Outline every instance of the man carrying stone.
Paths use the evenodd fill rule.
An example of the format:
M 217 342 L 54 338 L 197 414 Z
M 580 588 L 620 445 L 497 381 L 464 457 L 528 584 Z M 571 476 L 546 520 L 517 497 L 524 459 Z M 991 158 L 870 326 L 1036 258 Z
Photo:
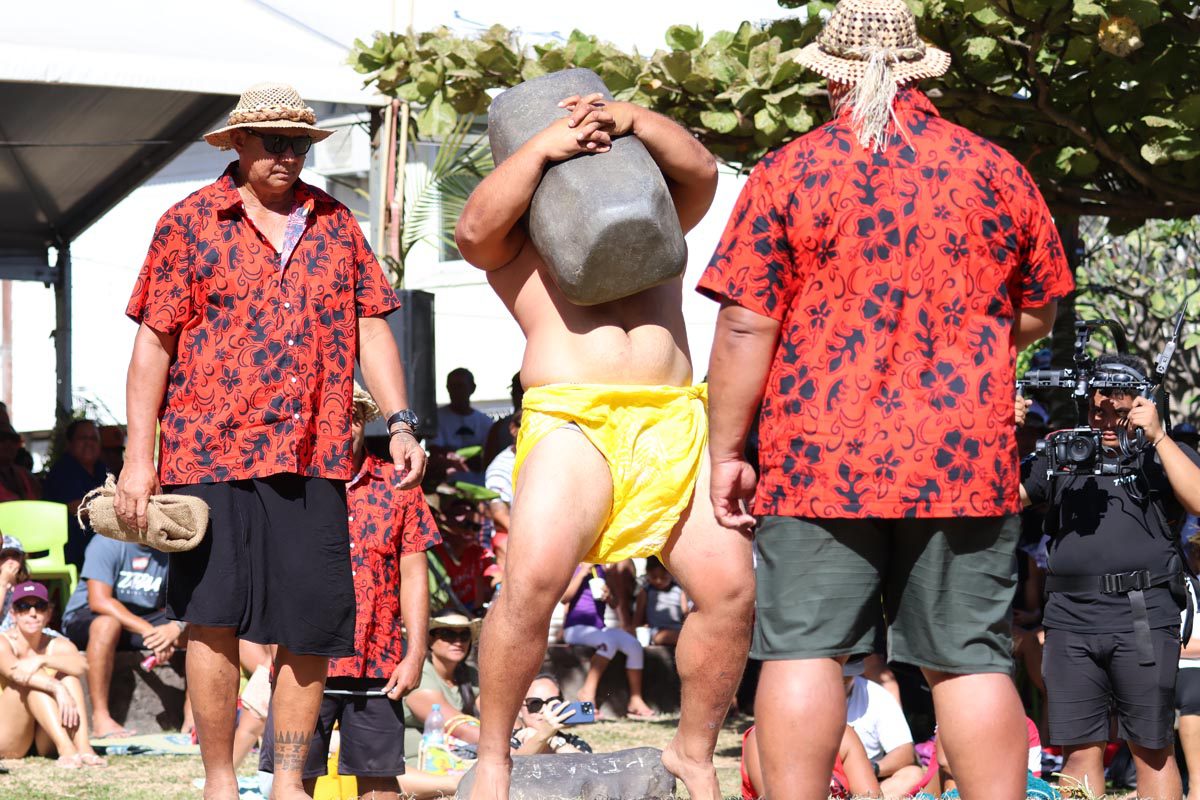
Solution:
M 692 798 L 720 797 L 712 757 L 717 735 L 744 666 L 752 604 L 749 540 L 716 524 L 704 489 L 707 485 L 705 389 L 694 385 L 685 335 L 679 278 L 614 302 L 583 306 L 570 303 L 549 274 L 522 221 L 547 166 L 577 156 L 602 159 L 616 136 L 637 135 L 666 178 L 682 230 L 693 228 L 707 210 L 716 186 L 715 161 L 688 133 L 668 119 L 635 106 L 590 96 L 564 99 L 565 114 L 514 151 L 474 192 L 457 227 L 457 241 L 464 258 L 487 272 L 489 282 L 524 330 L 528 342 L 520 372 L 525 391 L 504 587 L 486 619 L 481 650 L 482 725 L 475 797 L 507 798 L 511 765 L 508 741 L 523 696 L 542 661 L 550 616 L 580 561 L 606 563 L 657 552 L 696 603 L 679 640 L 677 659 L 683 694 L 679 731 L 662 756 L 666 767 L 683 780 Z
M 300 778 L 321 699 L 329 658 L 354 655 L 355 604 L 350 562 L 345 482 L 352 477 L 351 436 L 352 371 L 356 355 L 367 387 L 388 417 L 391 456 L 405 489 L 420 483 L 425 456 L 415 438 L 396 344 L 384 317 L 399 305 L 349 209 L 298 179 L 310 146 L 330 134 L 314 126 L 315 116 L 292 87 L 261 83 L 242 95 L 226 126 L 205 136 L 208 143 L 238 153 L 221 178 L 168 209 L 159 223 L 126 312 L 139 326 L 129 370 L 127 394 L 129 441 L 115 503 L 122 520 L 145 528 L 147 499 L 162 489 L 200 497 L 210 506 L 210 528 L 199 548 L 171 556 L 168 606 L 171 617 L 190 623 L 187 673 L 206 776 L 205 799 L 238 797 L 232 757 L 238 682 L 238 639 L 278 646 L 273 697 L 275 782 L 271 795 L 278 800 L 306 797 Z M 156 421 L 162 430 L 158 470 L 153 460 Z
M 835 119 L 765 157 L 753 170 L 699 289 L 721 303 L 710 363 L 712 502 L 720 521 L 733 529 L 757 524 L 757 603 L 753 655 L 764 661 L 756 702 L 759 748 L 768 797 L 823 799 L 847 716 L 838 688 L 845 658 L 870 652 L 881 594 L 889 626 L 889 657 L 921 667 L 932 689 L 944 747 L 965 798 L 1023 798 L 1027 750 L 1021 703 L 1012 682 L 1010 610 L 1017 579 L 1014 556 L 1020 529 L 1013 396 L 1016 351 L 1046 334 L 1072 282 L 1053 220 L 1029 175 L 1013 157 L 969 131 L 946 122 L 914 83 L 946 72 L 950 56 L 923 44 L 904 0 L 841 0 L 819 37 L 797 59 L 828 79 Z M 743 457 L 746 435 L 756 414 L 760 425 L 759 474 Z

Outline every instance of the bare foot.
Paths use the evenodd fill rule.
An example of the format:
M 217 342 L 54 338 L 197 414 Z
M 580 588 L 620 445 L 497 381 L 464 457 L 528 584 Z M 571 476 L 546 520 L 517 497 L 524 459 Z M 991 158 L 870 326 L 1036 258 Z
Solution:
M 97 738 L 125 738 L 135 735 L 136 731 L 124 727 L 110 717 L 93 717 L 92 737 Z
M 714 766 L 711 760 L 701 761 L 686 758 L 679 752 L 677 740 L 673 740 L 662 752 L 662 761 L 667 770 L 684 783 L 690 797 L 694 800 L 721 800 L 722 796 Z
M 470 798 L 462 797 L 462 800 L 508 800 L 512 765 L 511 760 L 498 761 L 494 762 L 481 759 L 475 763 L 475 777 Z
M 626 715 L 630 717 L 641 718 L 647 718 L 655 716 L 655 712 L 650 708 L 640 696 L 635 696 L 630 698 L 627 708 Z
M 101 757 L 94 752 L 89 752 L 87 753 L 81 753 L 79 757 L 83 765 L 89 767 L 107 767 L 107 762 L 105 758 Z
M 77 754 L 66 755 L 58 756 L 56 766 L 62 769 L 78 769 L 82 766 L 81 757 Z

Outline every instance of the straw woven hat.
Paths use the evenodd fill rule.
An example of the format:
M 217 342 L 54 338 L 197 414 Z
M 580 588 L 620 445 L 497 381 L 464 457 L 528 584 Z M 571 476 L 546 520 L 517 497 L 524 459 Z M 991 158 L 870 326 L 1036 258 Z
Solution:
M 240 97 L 236 106 L 229 116 L 227 125 L 204 135 L 205 142 L 224 150 L 232 149 L 229 134 L 232 130 L 240 128 L 266 129 L 271 128 L 302 129 L 310 134 L 314 141 L 322 141 L 333 132 L 315 127 L 315 111 L 307 106 L 293 87 L 280 83 L 266 82 L 250 87 Z
M 364 425 L 382 416 L 381 412 L 373 398 L 356 380 L 353 389 L 352 407 L 354 419 L 361 420 Z
M 923 43 L 917 32 L 915 19 L 904 0 L 840 0 L 817 40 L 802 49 L 795 60 L 834 82 L 855 85 L 866 76 L 872 60 L 882 58 L 890 69 L 890 75 L 895 84 L 901 85 L 924 78 L 938 77 L 946 72 L 950 64 L 950 54 Z

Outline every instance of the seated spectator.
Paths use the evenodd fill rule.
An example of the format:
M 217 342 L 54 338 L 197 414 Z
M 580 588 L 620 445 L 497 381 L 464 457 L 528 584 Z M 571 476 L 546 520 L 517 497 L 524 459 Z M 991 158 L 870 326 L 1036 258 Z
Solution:
M 456 613 L 441 612 L 429 620 L 429 652 L 419 686 L 404 698 L 405 722 L 404 745 L 406 768 L 400 779 L 401 794 L 420 798 L 454 795 L 461 775 L 436 775 L 417 770 L 417 757 L 426 718 L 437 703 L 448 728 L 459 716 L 478 717 L 478 671 L 466 662 L 473 644 L 478 637 L 482 622 Z M 478 726 L 469 723 L 454 726 L 452 733 L 458 739 L 473 744 L 478 742 Z
M 93 708 L 92 729 L 97 737 L 127 736 L 135 733 L 119 725 L 110 715 L 108 697 L 116 651 L 149 649 L 163 662 L 169 659 L 178 645 L 186 625 L 168 619 L 165 608 L 168 555 L 142 545 L 95 536 L 87 547 L 79 582 L 64 611 L 63 628 L 65 633 L 87 656 L 89 693 Z
M 565 730 L 564 720 L 572 716 L 557 680 L 548 673 L 540 673 L 533 680 L 520 709 L 512 740 L 514 754 L 519 755 L 591 753 L 592 749 L 582 738 Z
M 886 689 L 862 676 L 863 662 L 857 659 L 847 662 L 844 672 L 844 682 L 847 700 L 847 723 L 854 729 L 874 767 L 884 797 L 892 798 L 910 795 L 924 777 L 924 770 L 918 766 L 911 732 L 900 705 Z
M 455 595 L 462 604 L 473 613 L 479 613 L 491 597 L 494 587 L 489 573 L 494 572 L 495 560 L 479 541 L 480 528 L 478 504 L 458 493 L 438 494 L 440 508 L 435 514 L 442 536 L 442 542 L 432 549 L 444 567 Z
M 24 500 L 39 499 L 41 495 L 41 488 L 29 469 L 18 462 L 18 455 L 22 448 L 22 436 L 9 424 L 2 424 L 0 428 L 0 502 L 15 500 Z
M 68 506 L 68 539 L 65 549 L 66 562 L 81 568 L 87 544 L 94 534 L 80 527 L 76 513 L 84 496 L 93 489 L 103 485 L 107 474 L 107 466 L 100 460 L 101 446 L 100 432 L 95 423 L 87 419 L 76 419 L 68 425 L 65 432 L 65 450 L 59 456 L 45 478 L 43 496 L 47 500 L 63 503 Z
M 522 411 L 518 408 L 508 419 L 505 425 L 511 434 L 510 443 L 489 462 L 485 474 L 485 487 L 500 496 L 488 502 L 492 522 L 491 547 L 496 563 L 500 582 L 502 578 L 507 546 L 508 531 L 510 526 L 511 506 L 513 494 L 513 470 L 515 463 L 515 447 L 512 443 L 519 431 Z
M 453 370 L 447 375 L 446 389 L 451 401 L 448 405 L 439 407 L 437 412 L 438 432 L 434 439 L 429 443 L 431 448 L 454 451 L 473 446 L 483 447 L 493 421 L 487 414 L 472 407 L 469 400 L 476 389 L 473 373 L 461 367 Z
M 651 556 L 646 559 L 644 584 L 638 592 L 636 600 L 635 623 L 636 627 L 648 626 L 650 630 L 650 644 L 676 646 L 689 605 L 686 595 L 657 557 Z
M 71 769 L 87 766 L 105 766 L 106 762 L 95 753 L 90 744 L 83 688 L 79 678 L 87 669 L 85 658 L 67 638 L 47 636 L 44 631 L 53 613 L 47 589 L 41 583 L 25 582 L 14 586 L 12 608 L 17 624 L 0 635 L 0 758 L 24 758 L 33 745 L 41 756 L 58 755 L 58 766 Z
M 15 626 L 15 619 L 11 611 L 11 603 L 14 595 L 12 590 L 16 585 L 31 580 L 26 564 L 26 553 L 20 540 L 15 537 L 4 535 L 0 544 L 0 633 Z M 57 637 L 62 635 L 47 626 L 42 633 L 50 637 Z
M 623 652 L 626 657 L 626 675 L 630 692 L 626 715 L 636 717 L 649 717 L 655 715 L 642 697 L 642 685 L 644 654 L 642 646 L 635 635 L 624 629 L 606 627 L 604 612 L 612 595 L 608 585 L 593 584 L 589 577 L 606 578 L 606 567 L 581 564 L 576 570 L 561 600 L 567 607 L 563 623 L 563 635 L 565 643 L 595 648 L 584 683 L 577 695 L 577 700 L 595 703 L 597 693 L 602 675 L 617 652 Z
M 879 797 L 881 790 L 872 765 L 861 742 L 851 727 L 846 725 L 830 781 L 829 796 L 833 798 L 868 797 Z M 758 753 L 756 728 L 752 726 L 743 736 L 741 771 L 743 800 L 757 800 L 762 794 L 764 785 Z

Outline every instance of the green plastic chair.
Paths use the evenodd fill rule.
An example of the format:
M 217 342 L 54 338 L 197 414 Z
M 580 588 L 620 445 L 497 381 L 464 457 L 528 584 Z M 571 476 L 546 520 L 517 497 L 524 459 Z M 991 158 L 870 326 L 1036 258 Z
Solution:
M 61 580 L 67 583 L 67 598 L 74 592 L 78 579 L 77 566 L 66 562 L 64 549 L 68 539 L 68 510 L 65 504 L 46 501 L 19 500 L 0 503 L 0 530 L 5 534 L 17 537 L 21 542 L 27 554 L 27 566 L 32 578 Z

